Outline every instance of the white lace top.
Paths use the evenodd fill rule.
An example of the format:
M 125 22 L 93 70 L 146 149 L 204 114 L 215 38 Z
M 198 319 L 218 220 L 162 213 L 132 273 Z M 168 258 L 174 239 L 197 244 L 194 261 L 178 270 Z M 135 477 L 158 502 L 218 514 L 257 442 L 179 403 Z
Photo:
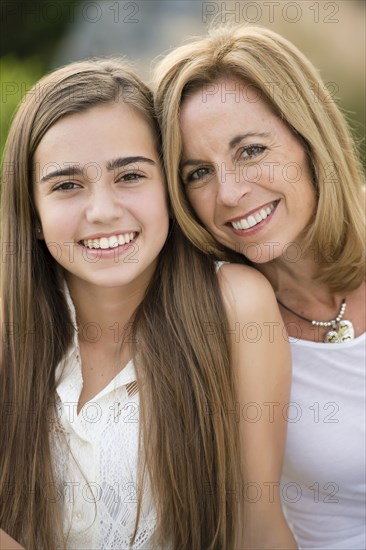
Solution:
M 64 530 L 67 537 L 67 549 L 93 549 L 123 550 L 128 548 L 135 525 L 137 510 L 137 465 L 139 418 L 139 395 L 137 390 L 135 370 L 132 361 L 100 392 L 77 413 L 77 406 L 82 388 L 82 375 L 77 334 L 76 330 L 74 342 L 63 362 L 57 367 L 57 417 L 50 425 L 55 474 L 64 515 Z M 156 517 L 149 492 L 145 487 L 142 513 L 133 549 L 157 548 L 151 541 L 156 525 Z M 75 312 L 69 293 L 65 293 L 76 329 Z

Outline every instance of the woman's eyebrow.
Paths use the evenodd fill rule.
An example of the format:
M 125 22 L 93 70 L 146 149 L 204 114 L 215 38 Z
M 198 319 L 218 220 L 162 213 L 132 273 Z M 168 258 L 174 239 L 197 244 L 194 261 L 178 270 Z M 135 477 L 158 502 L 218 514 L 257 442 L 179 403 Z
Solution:
M 270 136 L 270 134 L 266 132 L 249 132 L 247 133 L 241 134 L 236 136 L 230 140 L 229 144 L 229 148 L 231 149 L 233 148 L 244 139 L 250 137 L 261 137 L 261 138 Z
M 201 164 L 205 162 L 205 161 L 198 159 L 190 159 L 180 164 L 180 170 L 182 170 L 187 166 L 196 166 Z
M 266 138 L 270 137 L 270 134 L 266 132 L 250 132 L 238 135 L 231 139 L 229 143 L 229 149 L 232 149 L 245 138 L 256 137 Z M 180 164 L 180 170 L 182 170 L 188 166 L 196 166 L 201 164 L 207 162 L 199 159 L 188 159 L 188 160 Z
M 106 167 L 108 171 L 114 170 L 130 164 L 143 163 L 147 163 L 153 165 L 157 163 L 153 160 L 143 156 L 131 156 L 129 157 L 120 157 L 106 163 Z M 60 168 L 48 173 L 40 179 L 41 184 L 42 183 L 54 178 L 62 176 L 68 176 L 83 175 L 83 168 L 78 164 L 73 165 L 69 165 L 64 168 Z

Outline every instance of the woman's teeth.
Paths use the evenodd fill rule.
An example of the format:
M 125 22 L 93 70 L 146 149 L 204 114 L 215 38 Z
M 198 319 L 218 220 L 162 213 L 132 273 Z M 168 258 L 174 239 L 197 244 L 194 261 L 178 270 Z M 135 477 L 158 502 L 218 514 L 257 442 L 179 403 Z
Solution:
M 103 237 L 99 239 L 85 240 L 80 241 L 82 245 L 89 248 L 98 249 L 105 249 L 114 248 L 120 245 L 126 244 L 133 240 L 136 236 L 136 233 L 126 233 L 124 234 L 115 235 L 108 237 Z
M 262 221 L 267 218 L 267 216 L 271 214 L 275 207 L 274 202 L 269 206 L 261 209 L 247 217 L 235 222 L 231 222 L 231 225 L 236 229 L 248 229 L 255 226 Z

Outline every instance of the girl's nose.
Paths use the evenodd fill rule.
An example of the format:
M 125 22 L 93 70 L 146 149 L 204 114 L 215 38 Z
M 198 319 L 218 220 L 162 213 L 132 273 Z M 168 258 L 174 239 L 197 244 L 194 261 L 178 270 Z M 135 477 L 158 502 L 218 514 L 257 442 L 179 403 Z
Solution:
M 114 189 L 109 186 L 101 184 L 103 182 L 96 182 L 93 192 L 90 195 L 89 202 L 87 208 L 87 218 L 90 223 L 102 223 L 107 224 L 121 217 L 123 210 L 123 206 L 120 199 L 117 195 Z

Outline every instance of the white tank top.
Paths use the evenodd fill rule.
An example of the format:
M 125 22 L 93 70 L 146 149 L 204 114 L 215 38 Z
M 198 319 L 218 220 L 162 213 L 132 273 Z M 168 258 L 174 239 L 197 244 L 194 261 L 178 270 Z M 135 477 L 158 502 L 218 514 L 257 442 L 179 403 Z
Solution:
M 301 340 L 291 340 L 293 367 L 293 378 L 290 403 L 282 412 L 288 420 L 288 430 L 285 460 L 281 485 L 281 492 L 285 513 L 298 542 L 299 548 L 353 550 L 366 549 L 365 524 L 365 353 L 366 333 L 351 341 L 340 344 L 315 343 Z

